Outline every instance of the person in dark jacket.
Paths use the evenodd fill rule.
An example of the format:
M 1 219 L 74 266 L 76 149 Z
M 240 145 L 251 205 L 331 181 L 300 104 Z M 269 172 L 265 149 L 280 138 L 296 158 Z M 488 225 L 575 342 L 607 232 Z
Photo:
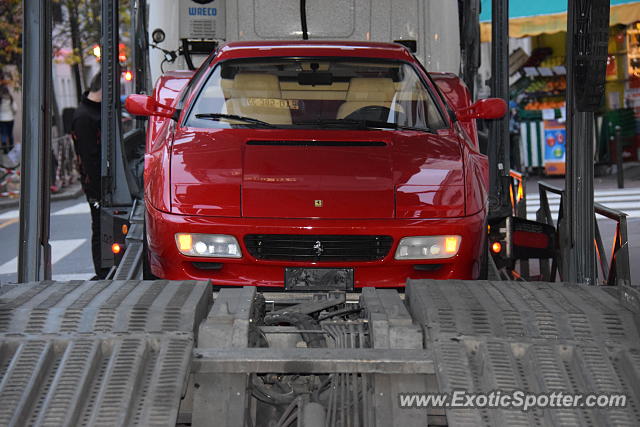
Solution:
M 101 267 L 100 216 L 101 190 L 101 145 L 100 141 L 101 119 L 101 102 L 102 98 L 101 79 L 101 73 L 97 73 L 91 81 L 88 92 L 84 93 L 81 101 L 73 116 L 71 127 L 75 150 L 78 160 L 82 187 L 90 207 L 92 226 L 92 256 L 96 275 L 93 279 L 104 279 L 110 269 Z

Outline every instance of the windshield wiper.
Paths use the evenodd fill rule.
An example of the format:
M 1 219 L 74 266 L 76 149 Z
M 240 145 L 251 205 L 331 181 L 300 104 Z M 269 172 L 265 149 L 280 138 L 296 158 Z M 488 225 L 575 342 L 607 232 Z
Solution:
M 200 114 L 196 114 L 195 117 L 198 119 L 207 119 L 216 121 L 223 120 L 234 120 L 259 125 L 265 127 L 274 128 L 278 127 L 270 123 L 259 120 L 254 118 L 222 113 L 204 113 Z
M 311 125 L 334 126 L 355 126 L 360 129 L 374 129 L 378 128 L 389 129 L 408 130 L 412 130 L 431 133 L 436 133 L 432 129 L 415 127 L 400 125 L 396 123 L 372 120 L 364 120 L 348 119 L 321 119 L 299 122 L 295 124 L 302 125 Z

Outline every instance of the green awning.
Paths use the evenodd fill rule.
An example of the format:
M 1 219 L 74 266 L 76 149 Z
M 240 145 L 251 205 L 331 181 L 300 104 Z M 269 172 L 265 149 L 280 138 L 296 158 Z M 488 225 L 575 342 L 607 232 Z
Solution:
M 566 31 L 567 0 L 509 0 L 509 35 L 517 38 L 542 34 Z M 640 20 L 640 0 L 610 0 L 611 8 L 610 25 L 623 24 L 629 24 Z M 481 12 L 480 16 L 482 41 L 489 41 L 491 37 L 491 8 L 492 0 L 481 0 Z

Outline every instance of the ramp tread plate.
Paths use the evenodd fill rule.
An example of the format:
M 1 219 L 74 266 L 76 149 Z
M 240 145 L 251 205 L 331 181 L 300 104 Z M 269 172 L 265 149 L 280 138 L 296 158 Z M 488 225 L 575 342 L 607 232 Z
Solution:
M 175 425 L 180 400 L 189 371 L 195 333 L 200 322 L 205 318 L 212 299 L 212 288 L 207 282 L 183 281 L 79 281 L 61 282 L 47 281 L 3 287 L 0 297 L 0 426 L 34 425 L 43 426 L 164 426 Z
M 93 335 L 76 339 L 53 338 L 43 339 L 4 339 L 0 345 L 2 360 L 0 375 L 0 425 L 7 426 L 37 425 L 42 426 L 166 426 L 175 425 L 180 398 L 188 372 L 193 344 L 191 333 L 174 332 L 154 335 L 146 334 L 129 335 L 122 337 Z
M 487 393 L 498 390 L 504 393 L 516 390 L 531 391 L 535 393 L 561 391 L 568 393 L 622 393 L 628 396 L 626 407 L 606 409 L 535 409 L 527 412 L 511 409 L 446 409 L 448 426 L 522 426 L 537 425 L 542 426 L 587 425 L 640 426 L 640 335 L 638 331 L 639 319 L 608 293 L 596 287 L 556 283 L 491 282 L 479 281 L 410 281 L 407 288 L 407 302 L 414 318 L 423 325 L 427 349 L 432 349 L 440 391 L 451 392 L 458 390 Z
M 51 334 L 152 332 L 177 331 L 195 331 L 200 320 L 205 317 L 212 298 L 212 289 L 206 282 L 186 281 L 145 281 L 130 280 L 126 281 L 78 281 L 62 282 L 46 281 L 17 285 L 0 295 L 0 334 Z
M 617 299 L 598 287 L 557 283 L 535 282 L 503 282 L 451 280 L 447 281 L 425 281 L 409 281 L 407 293 L 414 318 L 424 325 L 428 325 L 428 338 L 463 335 L 526 339 L 591 341 L 633 344 L 640 344 L 640 333 L 634 313 L 621 306 Z

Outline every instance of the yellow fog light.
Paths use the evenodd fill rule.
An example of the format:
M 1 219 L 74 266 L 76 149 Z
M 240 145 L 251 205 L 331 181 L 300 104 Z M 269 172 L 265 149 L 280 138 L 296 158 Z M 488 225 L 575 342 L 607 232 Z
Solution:
M 180 252 L 184 255 L 198 257 L 233 258 L 242 258 L 241 249 L 235 237 L 230 235 L 212 234 L 186 233 L 176 233 L 175 237 L 177 246 Z
M 437 259 L 451 258 L 457 254 L 459 250 L 461 241 L 461 236 L 454 235 L 450 236 L 415 236 L 402 238 L 395 253 L 395 259 L 400 260 Z

